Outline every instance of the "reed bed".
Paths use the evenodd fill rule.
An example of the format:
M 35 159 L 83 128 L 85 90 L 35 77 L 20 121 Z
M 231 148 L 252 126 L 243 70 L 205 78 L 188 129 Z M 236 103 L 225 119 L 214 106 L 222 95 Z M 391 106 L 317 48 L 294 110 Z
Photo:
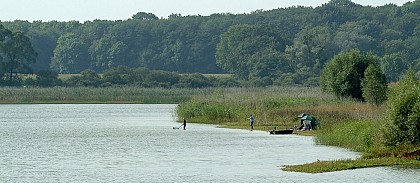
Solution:
M 304 112 L 312 114 L 327 124 L 332 118 L 335 123 L 334 116 L 353 118 L 357 117 L 361 118 L 368 117 L 368 114 L 363 114 L 359 116 L 358 112 L 365 110 L 363 109 L 358 110 L 359 102 L 348 100 L 344 100 L 338 99 L 332 95 L 322 92 L 320 88 L 314 87 L 310 88 L 304 87 L 270 87 L 268 88 L 223 88 L 215 89 L 208 95 L 204 95 L 194 96 L 190 101 L 181 102 L 177 110 L 178 116 L 188 117 L 190 122 L 220 124 L 235 128 L 248 128 L 248 123 L 247 118 L 251 113 L 256 117 L 255 127 L 261 130 L 275 127 L 280 128 L 289 128 L 300 124 L 296 116 Z M 354 109 L 351 111 L 344 111 L 343 106 Z
M 190 100 L 181 102 L 177 109 L 178 116 L 188 117 L 190 122 L 219 124 L 224 127 L 249 129 L 249 122 L 247 118 L 251 113 L 256 117 L 255 130 L 271 130 L 274 126 L 278 129 L 289 128 L 301 124 L 296 116 L 304 112 L 315 116 L 320 122 L 319 130 L 299 132 L 299 134 L 304 134 L 314 135 L 317 143 L 347 148 L 355 151 L 362 152 L 362 158 L 354 160 L 320 161 L 303 165 L 294 165 L 286 166 L 283 170 L 315 173 L 367 167 L 402 165 L 420 167 L 420 146 L 409 146 L 392 149 L 384 146 L 383 133 L 385 106 L 378 106 L 347 99 L 339 99 L 329 94 L 324 93 L 318 88 L 292 87 L 271 87 L 269 88 L 236 88 L 216 89 L 206 95 L 196 95 Z
M 31 103 L 130 103 L 153 104 L 160 104 L 164 103 L 169 104 L 176 104 L 180 102 L 188 100 L 195 95 L 204 95 L 208 91 L 204 89 L 174 89 L 152 88 L 126 87 L 93 88 L 84 87 L 74 88 L 61 87 L 47 88 L 26 88 L 2 87 L 0 90 L 0 103 L 6 104 Z

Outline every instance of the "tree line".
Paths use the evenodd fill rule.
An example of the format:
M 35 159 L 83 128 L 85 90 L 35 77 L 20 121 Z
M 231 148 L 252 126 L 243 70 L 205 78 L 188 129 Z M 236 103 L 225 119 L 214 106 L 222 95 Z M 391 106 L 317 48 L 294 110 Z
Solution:
M 308 86 L 317 85 L 322 71 L 328 61 L 341 53 L 356 49 L 363 53 L 369 53 L 378 57 L 379 67 L 384 72 L 388 82 L 395 82 L 400 78 L 405 70 L 411 66 L 417 77 L 420 73 L 420 1 L 416 0 L 400 6 L 392 4 L 375 7 L 358 5 L 349 0 L 333 0 L 319 7 L 309 7 L 297 6 L 266 11 L 257 10 L 248 14 L 237 14 L 221 13 L 208 16 L 183 16 L 179 14 L 173 14 L 166 18 L 161 19 L 150 13 L 139 12 L 127 20 L 96 20 L 83 22 L 73 21 L 64 22 L 54 21 L 45 22 L 39 21 L 32 22 L 17 20 L 10 22 L 2 22 L 2 30 L 9 30 L 14 34 L 23 34 L 28 38 L 33 49 L 27 57 L 10 61 L 11 57 L 2 52 L 2 79 L 6 78 L 6 70 L 10 69 L 10 63 L 28 61 L 20 67 L 15 67 L 9 74 L 10 78 L 15 73 L 28 73 L 42 71 L 52 71 L 62 74 L 80 73 L 88 69 L 97 73 L 101 73 L 119 66 L 130 68 L 145 68 L 149 70 L 161 70 L 180 73 L 232 73 L 237 79 L 271 85 L 299 84 Z M 0 40 L 5 44 L 7 36 L 2 36 Z

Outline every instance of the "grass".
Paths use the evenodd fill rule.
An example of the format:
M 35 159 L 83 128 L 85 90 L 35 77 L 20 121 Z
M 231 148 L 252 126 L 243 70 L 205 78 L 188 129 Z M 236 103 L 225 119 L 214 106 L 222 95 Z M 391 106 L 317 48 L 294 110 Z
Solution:
M 366 159 L 350 160 L 352 159 L 344 160 L 323 161 L 319 161 L 302 165 L 288 165 L 282 168 L 282 170 L 287 171 L 299 172 L 312 173 L 319 173 L 337 171 L 353 169 L 362 168 L 376 167 L 385 166 L 394 166 L 413 167 L 420 168 L 420 161 L 411 159 L 403 158 L 391 158 L 380 158 Z
M 331 95 L 321 92 L 319 88 L 287 87 L 272 87 L 270 88 L 232 88 L 215 90 L 207 95 L 196 96 L 189 100 L 181 103 L 177 109 L 178 116 L 187 117 L 190 122 L 217 124 L 222 127 L 230 128 L 249 129 L 249 123 L 246 118 L 252 113 L 256 118 L 255 129 L 260 130 L 269 130 L 275 127 L 279 129 L 289 128 L 298 123 L 297 115 L 304 112 L 311 114 L 318 118 L 321 125 L 319 130 L 302 132 L 298 131 L 299 135 L 315 135 L 316 143 L 346 148 L 363 153 L 362 158 L 355 160 L 318 161 L 310 164 L 286 166 L 284 170 L 315 173 L 367 167 L 405 165 L 420 167 L 420 147 L 410 145 L 393 148 L 383 146 L 382 128 L 384 121 L 383 117 L 385 110 L 385 106 L 377 106 L 350 100 L 340 100 Z
M 152 88 L 124 87 L 96 88 L 88 88 L 84 87 L 76 88 L 56 87 L 52 88 L 30 88 L 0 87 L 0 103 L 5 104 L 18 104 L 22 103 L 26 104 L 37 103 L 130 103 L 153 104 L 159 104 L 163 103 L 168 104 L 176 104 L 180 102 L 189 100 L 194 95 L 204 95 L 208 91 L 204 89 L 200 90 L 200 89 L 193 90 L 187 89 L 174 89 Z
M 345 102 L 357 105 L 355 101 L 341 100 L 337 100 L 334 96 L 321 92 L 319 88 L 291 87 L 271 87 L 269 88 L 234 88 L 216 89 L 207 95 L 194 96 L 192 99 L 181 103 L 177 109 L 178 116 L 183 116 L 188 118 L 190 122 L 220 124 L 237 128 L 248 128 L 248 122 L 247 117 L 252 113 L 255 117 L 255 128 L 260 129 L 277 126 L 279 128 L 289 128 L 300 123 L 296 116 L 301 113 L 306 112 L 311 114 L 323 120 L 322 118 L 329 119 L 335 116 L 352 116 L 348 113 L 342 114 L 341 111 L 335 111 L 337 107 L 341 109 Z

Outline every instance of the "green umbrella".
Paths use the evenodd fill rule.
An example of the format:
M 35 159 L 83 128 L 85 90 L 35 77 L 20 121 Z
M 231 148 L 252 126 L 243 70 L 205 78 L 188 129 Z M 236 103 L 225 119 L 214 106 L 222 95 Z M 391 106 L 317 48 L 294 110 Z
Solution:
M 310 115 L 305 115 L 307 116 L 304 116 L 300 119 L 307 120 L 314 120 L 315 118 L 314 117 Z
M 296 117 L 301 118 L 308 115 L 309 114 L 303 113 L 299 115 Z

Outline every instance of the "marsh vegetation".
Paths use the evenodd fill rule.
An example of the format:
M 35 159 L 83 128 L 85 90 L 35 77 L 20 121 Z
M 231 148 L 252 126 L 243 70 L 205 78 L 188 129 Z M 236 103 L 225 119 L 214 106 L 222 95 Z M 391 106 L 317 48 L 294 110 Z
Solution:
M 256 119 L 255 128 L 261 130 L 270 130 L 275 127 L 282 129 L 290 128 L 299 123 L 297 115 L 304 112 L 316 116 L 320 122 L 320 130 L 312 131 L 298 131 L 302 135 L 315 135 L 316 143 L 341 147 L 362 153 L 362 158 L 355 160 L 320 161 L 302 166 L 286 166 L 283 170 L 292 171 L 297 171 L 313 173 L 349 169 L 380 166 L 402 165 L 420 167 L 420 147 L 417 143 L 403 142 L 391 146 L 386 143 L 389 138 L 387 134 L 396 132 L 390 130 L 389 121 L 386 114 L 390 109 L 385 105 L 374 105 L 350 99 L 339 99 L 330 94 L 322 92 L 320 88 L 294 87 L 271 87 L 269 88 L 239 88 L 217 89 L 207 95 L 195 96 L 190 100 L 181 103 L 177 110 L 178 115 L 186 117 L 192 122 L 219 124 L 221 127 L 249 129 L 248 114 L 253 114 Z

